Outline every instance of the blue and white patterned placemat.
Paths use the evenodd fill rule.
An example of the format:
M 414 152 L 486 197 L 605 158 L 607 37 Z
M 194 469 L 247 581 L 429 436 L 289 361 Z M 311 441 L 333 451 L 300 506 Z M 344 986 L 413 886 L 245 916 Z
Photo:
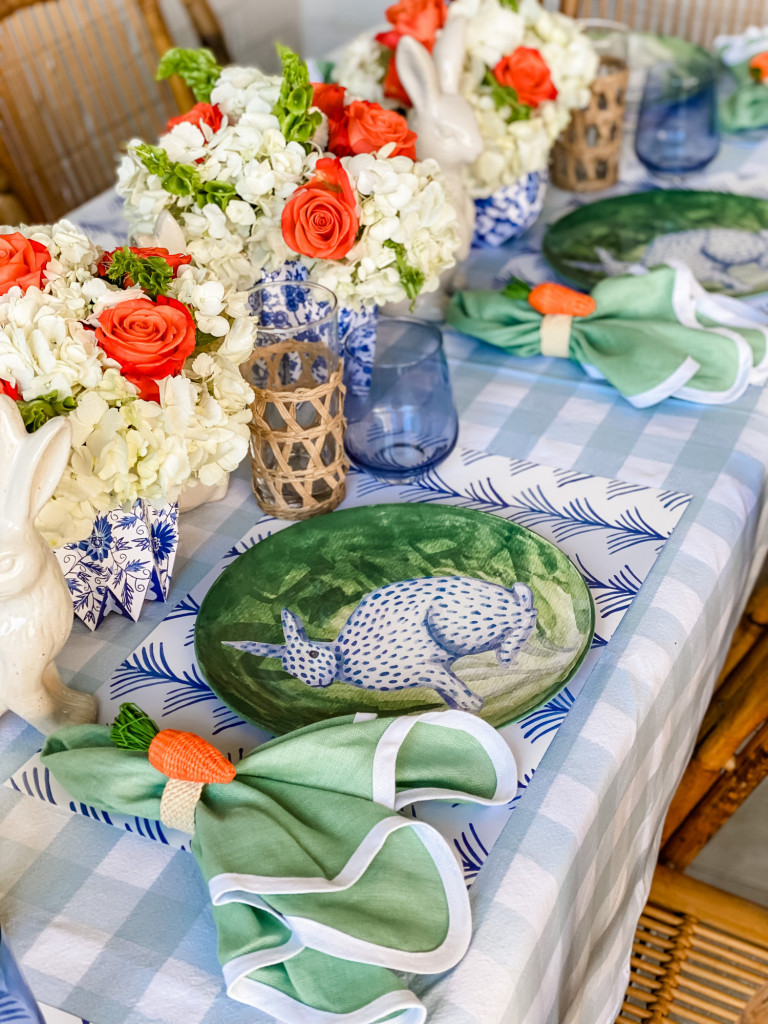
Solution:
M 582 572 L 596 604 L 596 630 L 591 649 L 573 680 L 543 708 L 501 730 L 515 756 L 518 769 L 518 795 L 505 810 L 434 802 L 406 811 L 435 824 L 456 851 L 468 883 L 473 880 L 595 664 L 639 590 L 689 502 L 691 496 L 458 448 L 439 468 L 412 485 L 390 486 L 363 473 L 351 472 L 344 507 L 395 502 L 440 502 L 494 513 L 535 531 L 561 548 Z M 203 679 L 194 654 L 194 623 L 204 595 L 224 568 L 256 542 L 292 524 L 263 516 L 190 593 L 181 599 L 162 622 L 99 689 L 100 721 L 110 723 L 122 701 L 134 701 L 163 726 L 194 731 L 209 739 L 235 762 L 268 735 L 244 722 L 216 698 Z M 108 814 L 73 800 L 33 756 L 5 783 L 16 790 L 154 840 L 186 849 L 189 837 L 148 820 Z

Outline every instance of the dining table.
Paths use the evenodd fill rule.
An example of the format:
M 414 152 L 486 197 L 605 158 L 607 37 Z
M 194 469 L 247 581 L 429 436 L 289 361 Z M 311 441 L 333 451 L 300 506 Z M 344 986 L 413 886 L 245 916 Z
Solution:
M 463 961 L 446 974 L 408 979 L 436 1024 L 613 1024 L 626 987 L 634 928 L 648 894 L 667 806 L 681 777 L 739 616 L 768 549 L 768 393 L 754 386 L 730 405 L 709 406 L 668 399 L 645 410 L 633 407 L 605 381 L 592 378 L 570 360 L 545 357 L 519 358 L 446 329 L 445 342 L 460 423 L 460 444 L 468 449 L 692 495 L 692 500 L 615 634 L 605 648 L 472 885 L 473 937 Z M 272 1019 L 227 998 L 216 958 L 215 926 L 202 879 L 190 855 L 0 786 L 0 921 L 30 986 L 41 1003 L 95 1024 L 254 1024 Z M 58 660 L 64 680 L 92 693 L 261 515 L 251 489 L 249 467 L 241 464 L 224 499 L 184 513 L 169 604 L 146 604 L 137 623 L 113 614 L 93 633 L 77 622 Z M 724 138 L 718 158 L 704 171 L 684 178 L 654 178 L 636 161 L 629 124 L 620 183 L 610 190 L 577 195 L 549 187 L 542 215 L 531 230 L 506 246 L 472 251 L 465 270 L 470 288 L 491 287 L 504 271 L 534 283 L 554 277 L 540 253 L 545 228 L 573 208 L 612 195 L 672 186 L 765 196 L 768 137 Z M 0 718 L 0 782 L 8 778 L 43 742 L 37 731 L 10 713 Z M 126 238 L 118 197 L 109 191 L 70 214 L 105 245 Z M 313 1014 L 301 1019 L 320 1024 L 343 1018 Z

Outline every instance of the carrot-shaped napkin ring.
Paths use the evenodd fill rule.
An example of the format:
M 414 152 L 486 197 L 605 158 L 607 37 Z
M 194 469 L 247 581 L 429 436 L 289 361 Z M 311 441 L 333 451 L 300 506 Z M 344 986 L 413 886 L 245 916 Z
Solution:
M 596 312 L 596 302 L 592 296 L 556 283 L 546 282 L 532 288 L 520 279 L 512 278 L 503 289 L 503 293 L 508 299 L 525 299 L 532 308 L 542 315 L 540 327 L 540 350 L 542 355 L 555 357 L 570 358 L 570 344 L 571 324 L 574 317 L 584 317 Z
M 160 809 L 161 820 L 166 826 L 190 833 L 194 833 L 194 811 L 204 785 L 211 783 L 226 784 L 234 779 L 236 772 L 234 765 L 207 741 L 193 733 L 170 729 L 160 730 L 154 721 L 135 704 L 123 703 L 111 729 L 110 738 L 116 746 L 130 750 L 147 751 L 150 764 L 168 778 L 162 794 Z

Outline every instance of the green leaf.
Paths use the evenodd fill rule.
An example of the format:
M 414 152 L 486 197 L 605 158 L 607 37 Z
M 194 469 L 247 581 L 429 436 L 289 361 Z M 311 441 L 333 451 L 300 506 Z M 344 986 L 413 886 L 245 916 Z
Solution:
M 207 203 L 211 203 L 219 206 L 222 210 L 226 210 L 229 201 L 237 197 L 237 193 L 235 187 L 228 183 L 216 180 L 202 182 L 198 190 L 196 199 L 198 206 L 202 207 Z
M 171 48 L 160 60 L 156 75 L 157 80 L 167 79 L 175 74 L 182 78 L 193 93 L 198 102 L 210 102 L 210 95 L 221 74 L 222 69 L 211 51 L 203 48 L 195 49 Z
M 518 0 L 499 0 L 500 6 L 508 8 L 516 12 L 519 10 Z
M 221 344 L 222 340 L 221 338 L 208 333 L 204 332 L 198 328 L 195 333 L 195 341 L 194 356 L 204 352 L 212 352 L 217 351 Z
M 191 195 L 200 208 L 211 202 L 225 211 L 230 200 L 236 198 L 237 194 L 235 187 L 228 183 L 217 180 L 203 181 L 196 166 L 170 161 L 166 152 L 159 147 L 141 144 L 135 148 L 135 153 L 150 173 L 158 175 L 161 180 L 161 187 L 170 194 L 183 197 Z
M 494 76 L 490 68 L 486 73 L 482 84 L 489 88 L 496 110 L 503 110 L 507 107 L 506 121 L 510 123 L 521 120 L 529 120 L 532 108 L 528 105 L 520 102 L 516 90 L 511 87 L 502 85 Z
M 407 297 L 413 301 L 417 298 L 425 282 L 425 274 L 407 263 L 404 244 L 389 239 L 383 242 L 384 247 L 395 250 L 395 265 Z
M 295 53 L 287 47 L 277 44 L 277 51 L 282 63 L 283 75 L 280 94 L 272 112 L 279 122 L 281 131 L 287 140 L 301 142 L 308 151 L 312 138 L 322 122 L 322 116 L 319 111 L 309 111 L 312 104 L 313 91 L 306 63 Z
M 502 290 L 502 295 L 510 299 L 517 300 L 526 300 L 531 291 L 531 287 L 524 281 L 516 277 L 511 277 L 505 286 Z
M 162 177 L 162 176 L 168 172 L 170 161 L 167 153 L 161 147 L 155 146 L 145 143 L 141 143 L 135 149 L 136 155 L 144 165 L 148 172 Z
M 59 400 L 58 391 L 55 390 L 37 398 L 28 401 L 20 400 L 16 404 L 28 433 L 33 433 L 41 427 L 49 420 L 60 415 L 65 415 L 73 411 L 77 404 L 75 398 L 69 397 Z
M 173 277 L 173 270 L 161 256 L 142 257 L 126 248 L 115 252 L 105 273 L 107 279 L 122 286 L 126 285 L 126 279 L 143 288 L 153 300 L 159 295 L 165 295 Z

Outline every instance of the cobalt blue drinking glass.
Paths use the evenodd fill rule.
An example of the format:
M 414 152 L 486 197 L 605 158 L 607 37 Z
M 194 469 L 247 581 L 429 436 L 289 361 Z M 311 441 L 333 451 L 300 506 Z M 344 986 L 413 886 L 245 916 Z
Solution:
M 378 319 L 374 351 L 371 355 L 369 328 L 351 332 L 345 343 L 345 379 L 347 390 L 344 407 L 346 420 L 345 447 L 354 463 L 382 480 L 393 483 L 412 481 L 444 459 L 456 445 L 458 422 L 440 330 L 433 324 L 408 317 Z
M 720 143 L 717 115 L 717 65 L 703 57 L 686 62 L 662 62 L 649 69 L 642 97 L 635 139 L 635 150 L 638 157 L 651 172 L 659 174 L 684 174 L 702 169 L 717 155 Z
M 5 935 L 0 931 L 0 1021 L 16 1024 L 45 1024 L 44 1019 L 10 951 Z

